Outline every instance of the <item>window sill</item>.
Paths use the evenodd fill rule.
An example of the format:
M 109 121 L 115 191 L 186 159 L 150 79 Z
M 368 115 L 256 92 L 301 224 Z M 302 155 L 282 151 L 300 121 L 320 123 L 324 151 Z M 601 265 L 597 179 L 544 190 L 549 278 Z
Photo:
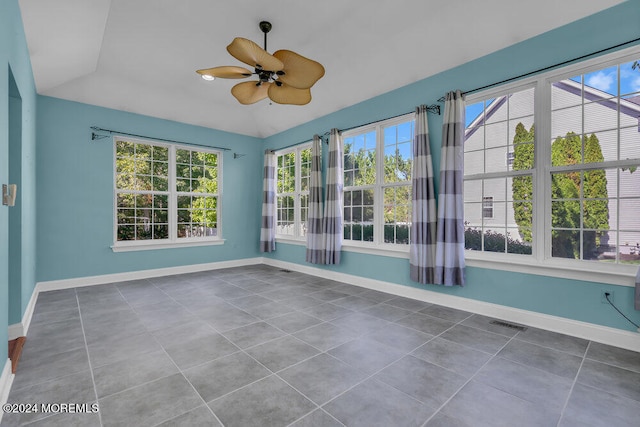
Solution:
M 484 254 L 465 251 L 465 264 L 470 267 L 490 269 L 566 279 L 609 284 L 630 287 L 635 286 L 635 275 L 640 266 L 632 265 L 607 264 L 585 261 L 568 262 L 554 259 L 541 262 L 532 257 L 519 255 Z M 342 251 L 389 257 L 408 259 L 410 258 L 408 245 L 399 248 L 349 243 L 343 244 Z M 278 243 L 306 246 L 306 240 L 282 237 L 276 237 Z
M 409 259 L 409 245 L 396 245 L 399 247 L 395 247 L 391 245 L 381 245 L 349 243 L 343 243 L 342 248 L 344 251 L 374 255 Z
M 219 240 L 196 241 L 169 243 L 146 243 L 124 244 L 119 244 L 111 246 L 112 252 L 127 252 L 138 251 L 183 248 L 188 247 L 211 246 L 222 245 L 225 243 L 225 239 L 217 239 Z
M 304 238 L 297 238 L 289 236 L 276 236 L 276 243 L 280 242 L 280 243 L 296 245 L 306 246 L 306 237 Z
M 635 286 L 635 276 L 639 266 L 633 265 L 606 264 L 588 261 L 566 261 L 555 259 L 546 260 L 542 262 L 532 257 L 519 255 L 500 255 L 475 253 L 474 255 L 465 250 L 465 262 L 466 266 L 545 276 L 567 279 L 601 283 L 623 286 Z
M 368 254 L 373 255 L 383 256 L 409 259 L 409 249 L 407 244 L 399 248 L 394 248 L 389 245 L 381 246 L 376 246 L 363 244 L 343 243 L 342 248 L 343 251 Z M 301 239 L 285 236 L 281 237 L 277 235 L 276 239 L 276 243 L 289 244 L 293 245 L 306 246 L 306 238 Z

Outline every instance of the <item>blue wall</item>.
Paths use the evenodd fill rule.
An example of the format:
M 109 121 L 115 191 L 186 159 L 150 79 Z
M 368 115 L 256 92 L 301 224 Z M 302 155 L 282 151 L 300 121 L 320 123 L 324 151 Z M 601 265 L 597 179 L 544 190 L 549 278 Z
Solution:
M 36 143 L 35 123 L 36 119 L 36 91 L 19 8 L 17 0 L 3 0 L 0 4 L 0 184 L 10 183 L 10 177 L 20 181 L 16 203 L 20 212 L 18 224 L 12 219 L 11 224 L 19 227 L 19 232 L 11 235 L 19 240 L 14 246 L 9 247 L 10 208 L 0 205 L 0 364 L 7 353 L 7 333 L 9 310 L 9 304 L 12 308 L 12 321 L 19 317 L 24 311 L 35 286 L 36 244 L 36 195 L 35 191 L 36 179 L 35 161 Z M 17 91 L 22 99 L 20 117 L 16 125 L 20 127 L 20 148 L 10 161 L 9 116 L 10 95 L 15 96 Z M 17 289 L 9 302 L 9 253 L 14 250 L 20 251 L 19 282 L 11 285 Z M 10 89 L 10 73 L 14 76 L 15 86 Z M 19 177 L 9 171 L 19 169 Z M 16 120 L 16 115 L 11 114 L 12 120 Z
M 248 258 L 261 255 L 257 250 L 260 223 L 262 154 L 265 147 L 277 148 L 308 139 L 315 133 L 323 133 L 333 127 L 346 128 L 411 111 L 420 103 L 433 103 L 449 89 L 468 90 L 639 37 L 640 9 L 637 2 L 627 2 L 598 14 L 421 81 L 331 114 L 264 140 L 36 95 L 22 23 L 17 0 L 1 0 L 0 5 L 0 184 L 9 181 L 8 97 L 8 71 L 11 66 L 22 101 L 21 189 L 19 195 L 21 206 L 21 298 L 8 301 L 9 216 L 7 207 L 0 207 L 0 354 L 6 354 L 6 335 L 9 304 L 23 314 L 36 282 L 193 264 Z M 225 245 L 116 253 L 111 251 L 113 212 L 113 149 L 110 140 L 90 141 L 90 125 L 163 138 L 233 148 L 224 154 L 222 219 Z M 454 289 L 430 286 L 431 290 L 624 329 L 631 329 L 609 306 L 599 303 L 600 289 L 612 289 L 621 308 L 640 322 L 640 316 L 632 310 L 632 288 L 473 268 L 468 268 L 468 286 Z M 407 260 L 345 252 L 343 264 L 334 268 L 338 271 L 416 287 L 408 278 Z M 274 258 L 304 264 L 304 247 L 280 244 Z M 437 171 L 442 117 L 430 115 L 430 133 Z M 233 160 L 233 151 L 246 155 Z M 36 161 L 36 130 L 38 136 Z
M 38 265 L 38 281 L 45 281 L 247 258 L 258 256 L 259 231 L 256 223 L 261 204 L 259 183 L 261 174 L 262 156 L 260 139 L 53 98 L 39 96 L 38 101 L 38 181 L 37 192 L 39 204 L 37 249 Z M 113 243 L 113 143 L 111 138 L 91 141 L 91 126 L 148 136 L 214 146 L 232 148 L 223 154 L 222 224 L 224 245 L 114 253 L 110 248 Z M 234 152 L 247 155 L 233 159 Z
M 309 138 L 315 133 L 321 134 L 333 127 L 343 129 L 413 111 L 418 104 L 433 104 L 448 90 L 459 89 L 466 91 L 581 56 L 640 37 L 640 8 L 637 2 L 627 2 L 610 9 L 415 83 L 355 105 L 266 139 L 266 147 L 277 149 Z M 449 288 L 419 285 L 410 281 L 408 273 L 408 260 L 343 251 L 342 265 L 326 267 L 336 271 L 478 300 L 622 329 L 636 330 L 609 306 L 601 303 L 601 290 L 613 291 L 618 307 L 639 323 L 640 313 L 633 310 L 633 288 L 627 287 L 470 267 L 467 270 L 467 285 L 463 288 Z M 442 116 L 429 114 L 430 139 L 435 171 L 439 169 Z M 304 264 L 304 247 L 279 243 L 276 252 L 268 256 L 281 260 Z
M 9 210 L 9 302 L 9 324 L 20 323 L 22 316 L 22 227 L 22 197 L 16 197 L 15 204 Z M 22 101 L 11 70 L 9 70 L 10 83 L 9 94 L 9 182 L 16 185 L 22 191 Z

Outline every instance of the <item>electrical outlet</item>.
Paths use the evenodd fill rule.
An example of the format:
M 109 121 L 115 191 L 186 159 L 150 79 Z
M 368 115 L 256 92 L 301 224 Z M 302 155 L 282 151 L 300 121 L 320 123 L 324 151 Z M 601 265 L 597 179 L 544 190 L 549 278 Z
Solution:
M 605 291 L 606 290 L 602 290 L 601 293 L 601 303 L 605 304 L 609 304 L 609 301 L 612 303 L 614 303 L 615 302 L 614 297 L 614 292 L 609 290 Z M 607 299 L 605 295 L 605 293 L 608 293 L 609 300 L 608 302 Z

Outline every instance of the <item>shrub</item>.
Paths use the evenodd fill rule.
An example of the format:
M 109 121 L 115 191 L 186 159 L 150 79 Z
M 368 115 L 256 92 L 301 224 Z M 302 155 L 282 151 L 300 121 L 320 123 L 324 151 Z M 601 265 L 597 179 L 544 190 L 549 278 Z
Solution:
M 511 238 L 502 234 L 488 230 L 484 234 L 484 251 L 489 252 L 505 252 L 505 243 L 507 246 L 507 253 L 524 254 L 532 254 L 532 247 L 523 242 Z M 465 230 L 465 249 L 478 250 L 482 250 L 482 234 L 480 229 L 468 227 Z

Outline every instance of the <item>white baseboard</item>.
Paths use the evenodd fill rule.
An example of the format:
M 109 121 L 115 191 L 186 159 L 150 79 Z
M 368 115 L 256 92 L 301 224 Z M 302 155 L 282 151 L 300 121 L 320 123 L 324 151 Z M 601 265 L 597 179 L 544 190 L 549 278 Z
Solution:
M 43 282 L 37 284 L 22 322 L 23 330 L 26 335 L 37 296 L 39 292 L 110 283 L 210 270 L 259 264 L 263 264 L 344 282 L 367 288 L 475 313 L 581 338 L 640 352 L 640 334 L 633 332 L 545 314 L 441 293 L 318 268 L 313 266 L 288 262 L 262 257 L 228 261 L 130 272 Z
M 88 286 L 151 278 L 172 275 L 227 268 L 259 264 L 262 262 L 262 258 L 249 258 L 245 259 L 173 267 L 103 275 L 59 280 L 42 282 L 37 283 L 26 309 L 21 323 L 15 324 L 9 326 L 9 340 L 27 335 L 32 317 L 39 293 L 49 291 L 67 289 L 82 286 Z
M 20 323 L 9 325 L 8 330 L 8 339 L 11 340 L 27 335 L 33 313 L 37 299 L 39 291 L 37 284 L 33 291 L 28 304 L 23 315 L 22 320 Z
M 638 333 L 540 313 L 441 293 L 352 275 L 319 268 L 308 265 L 304 265 L 267 258 L 263 258 L 262 263 L 272 266 L 348 283 L 363 287 L 453 308 L 547 330 L 577 337 L 634 351 L 640 352 L 640 334 Z
M 40 291 L 36 283 L 36 286 L 32 294 L 23 316 L 21 324 L 22 326 L 22 336 L 26 336 L 29 328 L 34 311 L 36 303 Z
M 14 324 L 8 326 L 8 340 L 10 341 L 25 335 L 23 326 L 23 322 Z
M 120 282 L 132 280 L 145 279 L 164 276 L 197 272 L 211 270 L 252 265 L 262 263 L 262 258 L 247 258 L 237 260 L 198 264 L 137 271 L 76 278 L 41 282 L 38 283 L 36 287 L 40 292 L 78 287 Z
M 11 371 L 11 361 L 7 357 L 4 367 L 0 376 L 0 406 L 5 404 L 7 402 L 12 383 L 15 376 Z M 4 411 L 0 411 L 0 421 L 1 423 Z
M 9 340 L 27 335 L 39 293 L 70 288 L 120 282 L 132 280 L 145 279 L 170 275 L 189 273 L 212 270 L 253 265 L 262 263 L 262 258 L 249 258 L 237 260 L 181 266 L 114 274 L 41 282 L 37 283 L 26 308 L 21 323 L 9 325 L 8 330 Z M 7 402 L 11 386 L 15 375 L 11 373 L 11 361 L 7 358 L 0 380 L 0 405 Z M 4 412 L 0 411 L 0 423 Z

